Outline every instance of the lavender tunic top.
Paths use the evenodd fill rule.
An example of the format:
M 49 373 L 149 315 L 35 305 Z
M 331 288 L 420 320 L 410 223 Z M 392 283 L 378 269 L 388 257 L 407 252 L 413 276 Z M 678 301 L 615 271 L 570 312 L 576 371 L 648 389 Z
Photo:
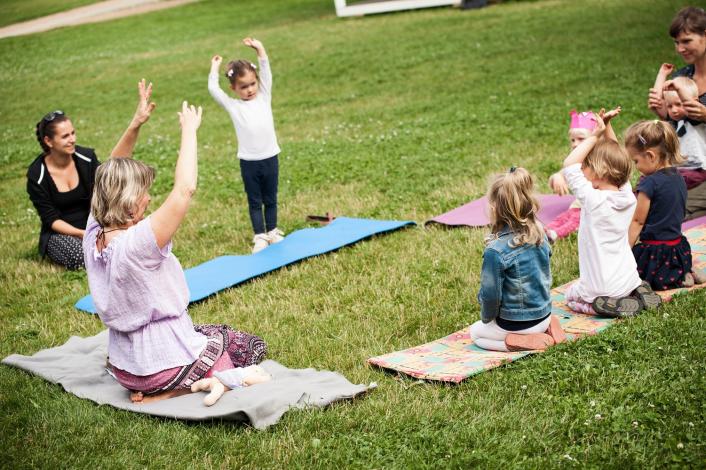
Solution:
M 101 227 L 90 214 L 83 240 L 83 249 L 90 291 L 100 318 L 109 329 L 108 355 L 112 365 L 135 375 L 143 376 L 152 374 L 171 368 L 190 364 L 197 360 L 207 344 L 207 337 L 194 330 L 192 321 L 186 310 L 188 304 L 189 292 L 181 265 L 171 251 L 172 245 L 171 241 L 160 251 L 150 224 L 149 217 L 115 237 L 101 253 L 96 249 L 96 240 Z

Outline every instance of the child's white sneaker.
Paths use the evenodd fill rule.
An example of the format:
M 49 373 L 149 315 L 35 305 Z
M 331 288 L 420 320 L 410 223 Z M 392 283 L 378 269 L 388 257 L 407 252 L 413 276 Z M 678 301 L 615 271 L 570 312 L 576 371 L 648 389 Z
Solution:
M 261 251 L 269 245 L 269 238 L 267 234 L 261 233 L 260 234 L 256 234 L 253 238 L 254 245 L 252 251 L 253 254 L 257 253 Z
M 284 232 L 283 232 L 277 228 L 276 228 L 266 233 L 270 244 L 273 244 L 281 242 L 284 238 Z

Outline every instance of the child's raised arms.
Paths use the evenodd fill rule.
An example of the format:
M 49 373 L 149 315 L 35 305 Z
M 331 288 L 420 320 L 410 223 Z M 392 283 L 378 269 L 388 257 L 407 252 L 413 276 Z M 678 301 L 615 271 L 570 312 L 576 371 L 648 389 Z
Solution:
M 211 60 L 211 71 L 217 72 L 221 69 L 220 68 L 222 61 L 222 57 L 219 55 L 214 55 Z
M 678 95 L 685 112 L 690 119 L 706 122 L 706 107 L 699 102 L 698 96 L 694 97 L 689 94 L 679 80 L 668 80 L 663 85 L 663 91 L 675 91 Z
M 663 85 L 669 76 L 675 68 L 673 64 L 663 63 L 658 71 L 653 88 L 650 89 L 648 97 L 648 107 L 660 117 L 664 119 L 667 117 L 667 111 L 665 103 L 663 99 Z
M 614 142 L 618 142 L 618 139 L 614 131 L 610 122 L 612 119 L 619 115 L 622 110 L 621 106 L 617 106 L 617 107 L 611 110 L 607 111 L 603 108 L 599 111 L 598 116 L 602 120 L 606 127 L 605 132 L 606 137 L 614 141 Z
M 249 37 L 245 37 L 242 41 L 245 46 L 253 48 L 257 52 L 258 58 L 262 59 L 267 58 L 267 54 L 263 44 L 259 40 Z

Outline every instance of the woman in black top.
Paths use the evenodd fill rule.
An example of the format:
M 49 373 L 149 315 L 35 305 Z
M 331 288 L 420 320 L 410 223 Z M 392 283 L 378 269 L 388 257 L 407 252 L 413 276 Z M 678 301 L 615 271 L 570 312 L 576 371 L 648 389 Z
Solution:
M 42 256 L 48 256 L 52 261 L 69 269 L 81 269 L 84 265 L 81 243 L 87 222 L 96 169 L 100 164 L 92 148 L 76 146 L 76 133 L 71 121 L 62 111 L 55 111 L 46 115 L 36 124 L 36 137 L 43 151 L 29 167 L 27 174 L 27 191 L 40 217 L 42 223 L 38 249 Z M 144 79 L 139 82 L 139 100 L 137 109 L 127 129 L 111 153 L 111 157 L 131 157 L 141 127 L 149 118 L 155 104 L 150 102 L 152 84 L 146 86 Z

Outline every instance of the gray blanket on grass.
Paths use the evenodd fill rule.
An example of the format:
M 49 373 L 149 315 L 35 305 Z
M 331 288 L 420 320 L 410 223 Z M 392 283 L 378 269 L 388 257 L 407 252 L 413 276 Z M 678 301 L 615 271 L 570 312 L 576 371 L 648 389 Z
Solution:
M 58 347 L 42 350 L 31 356 L 13 354 L 2 360 L 3 364 L 17 367 L 37 375 L 53 383 L 61 384 L 66 391 L 101 405 L 105 404 L 121 409 L 163 417 L 199 421 L 217 419 L 250 422 L 256 429 L 263 429 L 277 422 L 289 408 L 322 407 L 339 400 L 352 398 L 375 386 L 355 385 L 338 373 L 311 369 L 289 369 L 274 361 L 268 359 L 259 365 L 274 377 L 272 381 L 227 392 L 215 405 L 208 407 L 203 404 L 205 393 L 196 393 L 145 404 L 135 404 L 130 401 L 128 392 L 105 370 L 108 337 L 107 329 L 95 336 L 86 338 L 73 336 L 65 344 Z

